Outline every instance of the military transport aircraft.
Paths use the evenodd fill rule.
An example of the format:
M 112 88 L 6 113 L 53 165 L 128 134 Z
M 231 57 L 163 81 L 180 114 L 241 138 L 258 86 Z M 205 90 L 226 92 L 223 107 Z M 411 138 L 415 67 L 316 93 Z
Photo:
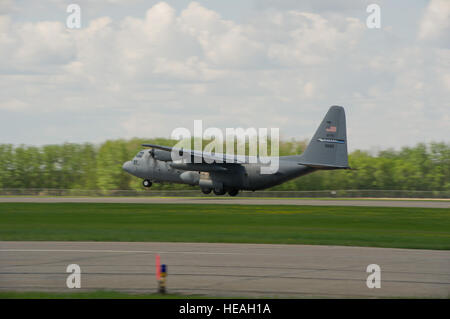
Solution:
M 133 175 L 143 179 L 143 187 L 150 187 L 155 182 L 180 183 L 199 186 L 204 194 L 209 194 L 212 190 L 215 195 L 223 195 L 228 192 L 229 196 L 236 196 L 240 190 L 260 190 L 280 184 L 297 177 L 319 170 L 349 169 L 348 163 L 345 112 L 342 106 L 331 106 L 306 149 L 301 155 L 284 156 L 278 157 L 278 170 L 272 174 L 261 174 L 261 168 L 268 163 L 250 162 L 248 156 L 240 159 L 235 156 L 230 160 L 228 155 L 216 153 L 205 153 L 192 150 L 149 144 L 141 144 L 151 149 L 138 152 L 134 159 L 123 164 L 123 169 Z M 174 160 L 172 154 L 177 154 L 191 159 L 189 162 Z

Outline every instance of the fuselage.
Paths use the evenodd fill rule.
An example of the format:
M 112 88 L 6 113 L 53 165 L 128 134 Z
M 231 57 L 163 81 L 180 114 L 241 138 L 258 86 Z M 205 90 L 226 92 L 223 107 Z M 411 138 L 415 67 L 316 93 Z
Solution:
M 279 166 L 277 172 L 270 174 L 262 174 L 261 169 L 264 164 L 256 163 L 237 164 L 227 165 L 226 169 L 220 170 L 206 171 L 185 170 L 177 168 L 179 165 L 171 161 L 164 161 L 153 158 L 148 150 L 143 150 L 137 154 L 133 160 L 127 162 L 123 165 L 123 169 L 129 173 L 140 178 L 154 182 L 180 183 L 182 184 L 197 185 L 202 188 L 217 189 L 259 190 L 271 187 L 285 182 L 289 180 L 315 171 L 315 169 L 307 166 L 299 165 L 292 156 L 288 157 L 279 157 Z
M 350 169 L 348 162 L 345 111 L 342 106 L 331 106 L 322 121 L 304 152 L 300 155 L 295 155 L 279 157 L 270 157 L 246 156 L 216 153 L 152 144 L 141 144 L 150 148 L 139 152 L 132 161 L 127 161 L 122 168 L 129 173 L 143 179 L 143 187 L 150 187 L 155 182 L 179 183 L 199 186 L 205 195 L 212 191 L 217 195 L 223 195 L 228 192 L 229 196 L 236 196 L 240 190 L 260 190 L 275 186 L 297 177 L 311 173 L 317 170 Z

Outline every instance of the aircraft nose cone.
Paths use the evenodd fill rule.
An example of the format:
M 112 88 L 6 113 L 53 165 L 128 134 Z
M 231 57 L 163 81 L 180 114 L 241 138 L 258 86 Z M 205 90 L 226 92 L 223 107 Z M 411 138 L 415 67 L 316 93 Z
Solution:
M 131 167 L 132 165 L 130 161 L 128 161 L 124 163 L 122 167 L 122 169 L 126 171 L 126 172 L 130 172 L 131 171 Z

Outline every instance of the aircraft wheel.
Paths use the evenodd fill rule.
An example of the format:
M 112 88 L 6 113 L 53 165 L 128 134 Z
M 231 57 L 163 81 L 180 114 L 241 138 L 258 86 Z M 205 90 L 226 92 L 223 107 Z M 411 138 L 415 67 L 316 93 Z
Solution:
M 143 186 L 146 187 L 151 187 L 152 186 L 152 182 L 151 181 L 146 179 L 146 180 L 143 181 Z
M 213 191 L 215 195 L 223 195 L 225 194 L 225 190 L 221 189 L 214 189 Z
M 202 193 L 206 194 L 210 194 L 212 190 L 211 188 L 203 188 L 201 189 Z
M 239 190 L 237 189 L 233 189 L 228 191 L 229 196 L 233 196 L 233 197 L 237 195 L 239 192 Z

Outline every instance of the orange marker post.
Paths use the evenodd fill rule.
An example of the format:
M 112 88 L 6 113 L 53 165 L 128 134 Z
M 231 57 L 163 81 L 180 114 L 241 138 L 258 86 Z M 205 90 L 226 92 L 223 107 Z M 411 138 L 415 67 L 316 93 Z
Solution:
M 160 269 L 160 258 L 159 254 L 156 254 L 155 262 L 156 266 L 156 280 L 159 282 L 161 276 Z

